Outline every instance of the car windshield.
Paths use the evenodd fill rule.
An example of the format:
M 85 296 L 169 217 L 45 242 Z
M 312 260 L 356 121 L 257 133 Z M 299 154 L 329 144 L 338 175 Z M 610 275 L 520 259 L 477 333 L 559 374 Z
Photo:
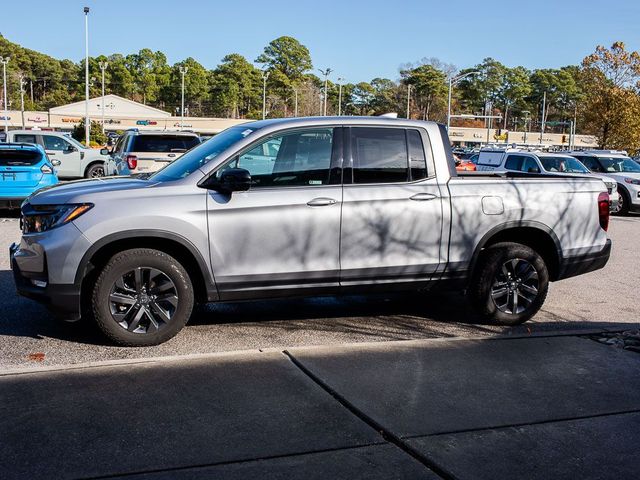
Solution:
M 581 163 L 578 160 L 571 157 L 549 157 L 545 156 L 539 158 L 544 169 L 549 172 L 578 173 L 589 173 L 589 170 Z
M 243 139 L 256 130 L 256 129 L 245 126 L 236 126 L 228 129 L 224 131 L 205 142 L 192 149 L 175 161 L 171 163 L 151 176 L 150 179 L 157 181 L 169 181 L 184 178 L 215 158 L 222 152 L 235 143 Z
M 64 138 L 78 148 L 82 149 L 86 149 L 87 147 L 69 135 L 65 135 Z
M 640 173 L 640 165 L 627 157 L 598 157 L 599 161 L 606 172 L 616 173 L 617 172 L 623 172 Z

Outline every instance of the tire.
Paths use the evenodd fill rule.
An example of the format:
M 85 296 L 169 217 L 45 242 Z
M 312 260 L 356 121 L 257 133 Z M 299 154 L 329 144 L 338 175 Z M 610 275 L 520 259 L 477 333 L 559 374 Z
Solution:
M 192 283 L 184 267 L 175 259 L 162 251 L 142 248 L 128 250 L 117 253 L 111 258 L 98 275 L 91 297 L 91 307 L 94 319 L 100 330 L 114 343 L 124 346 L 147 346 L 160 344 L 175 336 L 184 326 L 190 317 L 194 304 L 194 299 Z
M 629 195 L 625 188 L 619 185 L 618 186 L 618 192 L 619 196 L 618 205 L 616 210 L 613 215 L 623 216 L 628 215 L 631 200 Z
M 541 256 L 528 246 L 516 243 L 505 242 L 496 244 L 486 249 L 478 264 L 469 289 L 470 300 L 477 312 L 487 321 L 501 325 L 517 325 L 525 322 L 535 315 L 544 303 L 548 291 L 549 275 L 547 267 Z M 514 296 L 518 301 L 514 303 Z
M 104 163 L 95 163 L 90 165 L 85 172 L 85 178 L 91 179 L 92 178 L 99 178 L 105 176 L 105 168 Z

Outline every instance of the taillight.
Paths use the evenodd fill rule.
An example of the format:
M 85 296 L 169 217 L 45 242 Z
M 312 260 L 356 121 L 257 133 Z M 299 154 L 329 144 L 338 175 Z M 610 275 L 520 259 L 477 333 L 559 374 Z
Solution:
M 132 170 L 137 168 L 137 156 L 133 155 L 127 155 L 126 159 L 128 166 L 128 168 Z
M 599 220 L 601 228 L 606 231 L 608 230 L 609 222 L 610 211 L 610 207 L 609 203 L 610 199 L 608 193 L 603 192 L 598 195 L 598 206 Z

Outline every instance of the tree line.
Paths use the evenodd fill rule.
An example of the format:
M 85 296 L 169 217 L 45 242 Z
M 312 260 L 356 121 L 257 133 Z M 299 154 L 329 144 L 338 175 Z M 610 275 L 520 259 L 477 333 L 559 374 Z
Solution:
M 530 70 L 521 66 L 509 67 L 490 57 L 475 65 L 461 70 L 436 58 L 427 58 L 400 66 L 398 79 L 375 78 L 368 82 L 352 83 L 339 79 L 339 74 L 330 75 L 327 81 L 327 114 L 374 115 L 393 112 L 416 119 L 446 121 L 449 78 L 455 79 L 452 94 L 452 111 L 457 114 L 497 116 L 492 127 L 508 130 L 538 130 L 544 121 L 547 131 L 568 132 L 570 122 L 575 120 L 578 133 L 596 134 L 603 148 L 624 148 L 635 152 L 640 149 L 640 53 L 628 51 L 620 41 L 608 48 L 599 46 L 578 65 Z M 90 93 L 92 97 L 100 96 L 102 74 L 100 63 L 106 62 L 104 90 L 179 115 L 181 92 L 181 67 L 185 69 L 185 99 L 188 115 L 239 118 L 261 118 L 263 85 L 266 76 L 266 117 L 322 115 L 325 77 L 314 74 L 314 66 L 309 49 L 293 37 L 283 36 L 271 41 L 253 62 L 236 53 L 227 54 L 215 69 L 209 70 L 191 57 L 171 65 L 162 52 L 143 49 L 136 53 L 89 57 Z M 9 100 L 13 109 L 20 109 L 20 83 L 23 87 L 25 110 L 42 110 L 84 99 L 84 61 L 58 60 L 38 52 L 24 48 L 0 36 L 0 56 L 11 57 L 8 67 Z M 467 118 L 453 120 L 452 125 L 485 127 L 487 120 Z

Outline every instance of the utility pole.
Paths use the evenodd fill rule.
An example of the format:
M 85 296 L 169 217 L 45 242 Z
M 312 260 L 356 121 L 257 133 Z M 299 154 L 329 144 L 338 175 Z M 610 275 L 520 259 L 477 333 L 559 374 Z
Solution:
M 179 71 L 181 75 L 181 117 L 180 130 L 183 130 L 184 126 L 184 122 L 185 108 L 184 104 L 185 94 L 185 76 L 188 70 L 188 66 L 180 66 Z
M 338 110 L 338 116 L 341 116 L 342 93 L 342 81 L 344 81 L 344 78 L 338 78 L 337 80 L 339 88 Z
M 263 71 L 262 75 L 263 81 L 263 98 L 262 119 L 264 120 L 266 117 L 266 83 L 270 73 L 269 71 Z
M 546 100 L 546 90 L 543 94 L 542 116 L 541 128 L 540 133 L 540 139 L 539 143 L 542 144 L 543 140 L 543 136 L 545 128 L 545 120 Z
M 21 122 L 22 128 L 24 131 L 25 127 L 24 108 L 24 85 L 25 81 L 24 78 L 24 74 L 20 73 L 19 76 L 20 93 L 21 105 Z
M 4 109 L 4 127 L 5 135 L 8 131 L 8 107 L 7 88 L 7 84 L 6 67 L 10 57 L 0 57 L 0 61 L 3 65 L 3 87 Z
M 406 114 L 406 118 L 409 119 L 410 119 L 410 108 L 411 88 L 411 84 L 407 84 L 407 97 Z
M 30 78 L 30 96 L 32 105 L 34 103 L 33 86 L 33 80 L 34 79 Z
M 327 101 L 328 93 L 327 89 L 328 85 L 328 77 L 329 75 L 333 70 L 329 68 L 324 69 L 326 70 L 318 69 L 325 78 L 324 83 L 324 95 L 323 112 L 323 116 L 327 116 Z
M 85 21 L 85 143 L 88 149 L 90 146 L 90 130 L 89 107 L 89 46 L 88 21 L 89 7 L 84 7 Z
M 102 90 L 101 110 L 102 118 L 102 129 L 103 135 L 105 132 L 105 71 L 108 65 L 107 61 L 100 61 L 99 66 L 101 70 L 102 78 L 101 76 Z

